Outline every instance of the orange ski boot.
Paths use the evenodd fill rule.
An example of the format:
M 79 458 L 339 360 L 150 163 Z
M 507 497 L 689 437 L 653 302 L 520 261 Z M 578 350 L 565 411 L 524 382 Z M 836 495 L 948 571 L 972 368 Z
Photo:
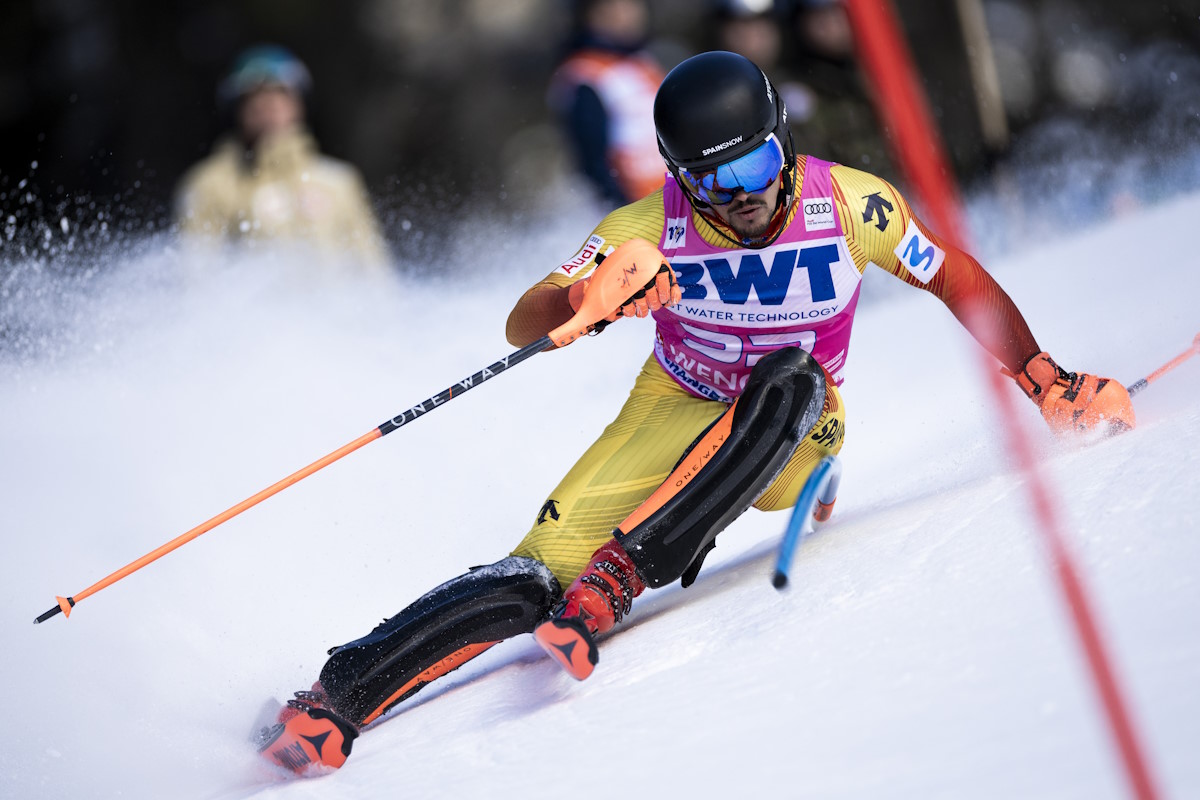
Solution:
M 575 679 L 584 680 L 591 674 L 598 661 L 598 651 L 594 639 L 595 634 L 607 632 L 629 612 L 634 598 L 645 589 L 645 585 L 637 575 L 633 563 L 618 542 L 613 540 L 597 550 L 588 566 L 571 585 L 550 618 L 535 628 L 534 636 L 539 645 Z
M 330 709 L 327 696 L 317 681 L 311 691 L 296 692 L 294 697 L 279 713 L 277 723 L 261 730 L 258 739 L 258 749 L 263 758 L 300 775 L 320 766 L 332 769 L 340 768 L 350 754 L 353 740 L 359 735 L 357 728 Z

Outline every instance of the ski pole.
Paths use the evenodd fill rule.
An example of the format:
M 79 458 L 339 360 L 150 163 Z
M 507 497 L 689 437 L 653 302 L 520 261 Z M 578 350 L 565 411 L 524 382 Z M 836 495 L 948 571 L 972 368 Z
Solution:
M 1200 332 L 1194 337 L 1191 347 L 1168 362 L 1147 376 L 1135 382 L 1126 388 L 1131 397 L 1145 388 L 1150 384 L 1191 357 L 1200 353 Z
M 820 506 L 824 513 L 816 518 L 820 521 L 827 520 L 838 491 L 842 469 L 840 460 L 834 456 L 826 456 L 820 460 L 802 488 L 795 505 L 786 530 L 779 547 L 772 583 L 775 588 L 782 591 L 788 584 L 790 569 L 794 554 L 801 541 L 813 531 L 814 511 Z
M 651 281 L 665 260 L 656 247 L 636 238 L 617 248 L 599 263 L 578 311 L 571 319 L 548 334 L 413 406 L 361 436 L 175 538 L 72 596 L 56 596 L 57 605 L 35 618 L 34 623 L 39 624 L 61 613 L 67 618 L 77 603 L 122 579 L 279 492 L 371 442 L 384 436 L 413 421 L 477 385 L 553 346 L 562 347 L 585 335 Z

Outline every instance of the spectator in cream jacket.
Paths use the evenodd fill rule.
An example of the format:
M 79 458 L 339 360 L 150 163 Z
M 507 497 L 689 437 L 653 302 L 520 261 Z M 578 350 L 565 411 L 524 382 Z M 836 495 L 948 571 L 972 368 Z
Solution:
M 353 166 L 321 154 L 315 140 L 305 127 L 305 94 L 311 81 L 307 68 L 295 56 L 279 46 L 259 46 L 244 52 L 220 88 L 221 101 L 233 109 L 235 129 L 216 144 L 212 154 L 186 172 L 177 190 L 175 221 L 188 242 L 219 242 L 244 244 L 285 243 L 297 246 L 314 261 L 379 272 L 387 268 L 388 254 L 361 175 Z

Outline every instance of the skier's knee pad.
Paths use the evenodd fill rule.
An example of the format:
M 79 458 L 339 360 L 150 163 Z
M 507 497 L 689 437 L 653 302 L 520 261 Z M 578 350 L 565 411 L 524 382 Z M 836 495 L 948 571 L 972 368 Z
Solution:
M 433 680 L 454 669 L 501 640 L 532 631 L 563 594 L 560 585 L 546 566 L 536 559 L 512 556 L 488 566 L 478 567 L 439 586 L 396 615 L 380 624 L 369 635 L 332 649 L 319 678 L 335 710 L 357 725 L 362 725 Z
M 780 473 L 800 441 L 808 434 L 820 417 L 825 396 L 825 374 L 817 362 L 804 350 L 788 347 L 770 353 L 754 366 L 745 388 L 733 406 L 705 433 L 650 501 L 664 497 L 660 506 L 639 520 L 628 532 L 619 527 L 615 535 L 632 559 L 640 576 L 651 587 L 661 587 L 689 573 L 691 578 L 719 532 L 750 507 Z

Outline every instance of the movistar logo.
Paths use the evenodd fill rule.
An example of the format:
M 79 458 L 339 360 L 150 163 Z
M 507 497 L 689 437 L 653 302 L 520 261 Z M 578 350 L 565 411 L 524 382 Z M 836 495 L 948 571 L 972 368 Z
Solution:
M 922 283 L 927 284 L 940 269 L 946 257 L 946 252 L 929 240 L 910 218 L 903 239 L 893 252 L 910 274 Z
M 914 270 L 919 268 L 925 271 L 935 263 L 936 249 L 931 243 L 922 249 L 920 241 L 917 237 L 910 238 L 904 247 L 902 259 L 906 260 L 907 266 Z
M 702 155 L 706 156 L 726 149 L 742 142 L 744 138 L 742 135 L 712 147 L 706 148 L 702 151 Z

